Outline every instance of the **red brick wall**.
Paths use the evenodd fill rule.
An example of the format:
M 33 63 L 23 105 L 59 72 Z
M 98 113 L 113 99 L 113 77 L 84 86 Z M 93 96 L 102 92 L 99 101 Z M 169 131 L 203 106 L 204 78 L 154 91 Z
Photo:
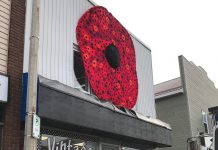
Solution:
M 8 66 L 9 86 L 9 101 L 6 105 L 5 115 L 4 122 L 4 129 L 3 146 L 3 150 L 19 150 L 19 147 L 21 147 L 23 143 L 23 135 L 22 137 L 23 132 L 20 128 L 20 112 L 21 108 L 22 80 L 23 58 L 24 40 L 24 36 L 25 14 L 25 0 L 12 0 L 11 13 L 10 27 L 9 40 Z

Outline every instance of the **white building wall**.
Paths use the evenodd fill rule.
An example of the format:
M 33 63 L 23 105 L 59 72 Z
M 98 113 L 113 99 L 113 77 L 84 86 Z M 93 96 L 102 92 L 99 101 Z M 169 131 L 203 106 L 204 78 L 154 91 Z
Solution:
M 152 62 L 151 51 L 134 38 L 132 38 L 136 54 L 136 66 L 138 81 L 138 87 L 139 89 L 138 94 L 138 98 L 136 106 L 133 109 L 147 116 L 157 117 L 156 116 L 155 104 L 154 97 L 153 76 L 152 66 Z
M 56 80 L 62 83 L 72 87 L 76 87 L 80 86 L 76 79 L 73 68 L 73 54 L 74 52 L 73 47 L 73 43 L 77 43 L 76 40 L 76 29 L 77 23 L 79 19 L 83 14 L 86 11 L 93 6 L 88 0 L 41 0 L 40 13 L 40 39 L 39 58 L 38 73 L 43 76 L 49 79 Z M 151 52 L 134 38 L 132 37 L 136 51 L 137 67 L 137 71 L 139 82 L 139 89 L 138 102 L 135 108 L 138 112 L 142 113 L 149 116 L 156 116 L 154 104 L 153 83 L 151 61 Z M 32 0 L 28 0 L 27 3 L 26 20 L 25 37 L 24 62 L 24 66 L 23 71 L 26 72 L 28 71 L 29 43 L 30 31 L 31 16 L 31 12 Z
M 40 37 L 39 60 L 39 65 L 38 70 L 39 74 L 47 78 L 54 80 L 60 81 L 60 82 L 73 87 L 78 86 L 76 80 L 73 69 L 73 43 L 77 43 L 76 40 L 76 28 L 78 20 L 83 13 L 92 6 L 88 1 L 84 0 L 41 0 L 40 13 Z M 28 58 L 30 30 L 31 15 L 31 11 L 32 1 L 28 0 L 27 5 L 25 39 L 25 45 L 24 72 L 27 72 L 28 68 Z

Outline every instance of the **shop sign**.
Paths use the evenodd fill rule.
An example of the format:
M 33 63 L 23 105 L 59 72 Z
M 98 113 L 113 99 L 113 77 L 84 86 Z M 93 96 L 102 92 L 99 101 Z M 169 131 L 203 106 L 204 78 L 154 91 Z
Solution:
M 7 102 L 8 100 L 8 77 L 3 75 L 0 75 L 0 102 Z
M 33 125 L 32 136 L 37 139 L 41 138 L 40 137 L 40 119 L 35 113 L 33 116 Z
M 48 150 L 94 150 L 96 149 L 92 146 L 91 145 L 93 144 L 89 144 L 85 142 L 83 142 L 75 143 L 75 141 L 71 139 L 59 140 L 61 141 L 56 140 L 56 138 L 54 137 L 52 138 L 48 138 Z

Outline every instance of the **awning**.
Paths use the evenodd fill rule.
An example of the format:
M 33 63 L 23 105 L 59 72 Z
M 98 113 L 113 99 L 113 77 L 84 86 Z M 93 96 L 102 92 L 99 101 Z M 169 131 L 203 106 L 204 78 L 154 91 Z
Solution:
M 169 126 L 158 120 L 144 117 L 140 115 L 134 114 L 135 113 L 127 110 L 122 111 L 117 108 L 110 103 L 100 101 L 95 98 L 76 89 L 67 86 L 60 83 L 56 81 L 50 80 L 40 77 L 40 82 L 38 100 L 39 110 L 38 114 L 42 119 L 42 126 L 48 126 L 70 130 L 86 134 L 90 134 L 106 138 L 110 138 L 121 141 L 125 145 L 130 144 L 138 148 L 153 147 L 167 147 L 171 145 L 171 130 Z

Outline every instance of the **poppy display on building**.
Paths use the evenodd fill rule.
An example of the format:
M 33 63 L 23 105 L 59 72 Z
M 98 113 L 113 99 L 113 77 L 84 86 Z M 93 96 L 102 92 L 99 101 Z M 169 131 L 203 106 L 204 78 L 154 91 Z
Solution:
M 136 103 L 137 99 L 138 91 L 138 83 L 136 71 L 136 63 L 135 52 L 132 40 L 128 32 L 114 16 L 103 7 L 99 6 L 95 6 L 88 10 L 80 19 L 77 26 L 76 30 L 76 34 L 77 40 L 81 53 L 86 75 L 89 81 L 93 91 L 98 98 L 104 100 L 111 101 L 115 105 L 124 107 L 130 109 L 134 107 Z

